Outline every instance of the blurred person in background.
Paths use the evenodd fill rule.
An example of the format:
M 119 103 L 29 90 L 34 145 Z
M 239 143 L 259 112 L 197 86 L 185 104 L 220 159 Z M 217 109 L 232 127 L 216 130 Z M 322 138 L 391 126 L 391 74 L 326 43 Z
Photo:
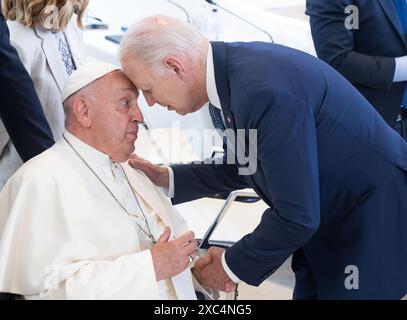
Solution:
M 61 99 L 61 92 L 70 74 L 79 66 L 83 64 L 86 59 L 82 43 L 81 30 L 83 16 L 88 4 L 88 0 L 38 0 L 34 1 L 26 0 L 2 0 L 4 17 L 8 20 L 7 24 L 10 31 L 10 42 L 16 49 L 25 68 L 31 77 L 37 94 L 54 137 L 57 141 L 61 137 L 64 129 L 64 114 Z M 4 186 L 7 180 L 22 164 L 22 160 L 18 154 L 14 145 L 5 130 L 4 123 L 0 122 L 0 151 L 0 191 Z
M 306 14 L 309 14 L 313 38 L 318 57 L 327 62 L 341 73 L 365 96 L 391 127 L 396 128 L 396 122 L 399 117 L 406 119 L 407 93 L 406 87 L 407 79 L 407 1 L 401 0 L 307 0 Z M 405 139 L 407 134 L 405 127 L 403 135 Z

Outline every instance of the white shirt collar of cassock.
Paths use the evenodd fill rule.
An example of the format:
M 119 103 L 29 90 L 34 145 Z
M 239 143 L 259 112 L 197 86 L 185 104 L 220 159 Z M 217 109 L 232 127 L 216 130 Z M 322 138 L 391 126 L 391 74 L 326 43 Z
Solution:
M 79 154 L 83 157 L 85 161 L 103 165 L 108 165 L 112 163 L 110 157 L 106 154 L 92 147 L 81 140 L 72 134 L 68 131 L 65 131 L 64 135 L 66 138 L 72 145 Z
M 216 85 L 215 74 L 213 55 L 213 51 L 210 43 L 208 50 L 207 60 L 206 81 L 207 93 L 209 100 L 210 103 L 219 109 L 221 109 L 221 104 Z

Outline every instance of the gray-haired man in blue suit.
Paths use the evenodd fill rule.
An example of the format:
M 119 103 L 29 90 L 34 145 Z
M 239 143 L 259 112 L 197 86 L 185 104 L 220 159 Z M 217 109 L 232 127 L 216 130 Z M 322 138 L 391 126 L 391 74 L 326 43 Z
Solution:
M 214 126 L 221 124 L 232 133 L 242 128 L 247 134 L 237 141 L 236 154 L 247 149 L 255 140 L 250 139 L 249 130 L 257 130 L 257 157 L 251 173 L 241 169 L 246 165 L 237 159 L 236 164 L 195 164 L 161 168 L 137 159 L 130 161 L 132 165 L 145 171 L 156 184 L 171 189 L 173 203 L 185 202 L 212 194 L 252 187 L 269 206 L 256 229 L 225 251 L 219 248 L 211 248 L 208 255 L 197 262 L 194 274 L 206 286 L 231 292 L 240 280 L 257 286 L 269 277 L 289 256 L 293 255 L 292 265 L 296 278 L 294 299 L 399 299 L 407 293 L 407 145 L 399 135 L 387 125 L 376 111 L 360 93 L 336 71 L 323 62 L 305 53 L 282 46 L 268 43 L 239 43 L 209 42 L 191 26 L 171 18 L 159 16 L 139 21 L 128 33 L 122 43 L 120 56 L 125 73 L 144 94 L 150 106 L 158 103 L 181 114 L 194 112 L 210 101 Z

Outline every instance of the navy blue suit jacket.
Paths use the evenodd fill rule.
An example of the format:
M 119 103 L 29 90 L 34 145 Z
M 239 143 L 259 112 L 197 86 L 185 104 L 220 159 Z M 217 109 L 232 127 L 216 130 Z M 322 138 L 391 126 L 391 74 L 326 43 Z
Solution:
M 318 56 L 340 72 L 367 98 L 389 124 L 394 127 L 401 105 L 406 83 L 393 83 L 395 67 L 395 57 L 407 56 L 407 37 L 404 32 L 396 11 L 391 0 L 307 0 L 307 8 L 306 12 L 310 17 L 311 28 L 315 46 Z M 345 25 L 345 19 L 349 14 L 345 14 L 345 8 L 349 5 L 356 5 L 359 10 L 359 30 L 346 30 Z
M 252 176 L 240 176 L 237 171 L 240 164 L 197 164 L 174 166 L 175 186 L 174 204 L 214 194 L 249 187 L 253 188 L 269 206 L 256 229 L 226 251 L 226 261 L 233 272 L 242 280 L 253 285 L 258 285 L 266 279 L 294 252 L 293 267 L 297 277 L 295 298 L 400 298 L 407 293 L 407 231 L 407 144 L 384 121 L 377 112 L 359 92 L 337 72 L 322 61 L 302 52 L 274 44 L 260 43 L 231 43 L 213 42 L 213 49 L 216 83 L 228 129 L 257 129 L 258 141 L 257 171 Z M 358 266 L 360 283 L 358 290 L 348 290 L 345 286 L 347 266 Z M 237 146 L 250 144 L 247 137 Z
M 10 44 L 9 37 L 9 31 L 0 10 L 0 116 L 15 147 L 23 161 L 26 161 L 42 152 L 54 143 L 52 132 L 49 126 L 29 75 L 22 64 L 16 51 Z

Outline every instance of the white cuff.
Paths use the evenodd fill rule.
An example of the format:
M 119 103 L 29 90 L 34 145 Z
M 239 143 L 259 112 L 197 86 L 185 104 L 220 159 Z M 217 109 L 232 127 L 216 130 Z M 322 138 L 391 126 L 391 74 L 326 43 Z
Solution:
M 227 264 L 225 258 L 225 251 L 222 255 L 221 260 L 223 268 L 224 269 L 226 273 L 229 277 L 234 283 L 240 283 L 241 281 L 230 269 Z
M 396 66 L 393 83 L 394 82 L 402 82 L 407 81 L 407 56 L 402 56 L 404 57 L 395 58 Z
M 167 188 L 163 188 L 164 194 L 169 198 L 173 198 L 175 194 L 174 177 L 174 173 L 171 167 L 168 167 L 169 177 L 169 186 L 167 190 Z

